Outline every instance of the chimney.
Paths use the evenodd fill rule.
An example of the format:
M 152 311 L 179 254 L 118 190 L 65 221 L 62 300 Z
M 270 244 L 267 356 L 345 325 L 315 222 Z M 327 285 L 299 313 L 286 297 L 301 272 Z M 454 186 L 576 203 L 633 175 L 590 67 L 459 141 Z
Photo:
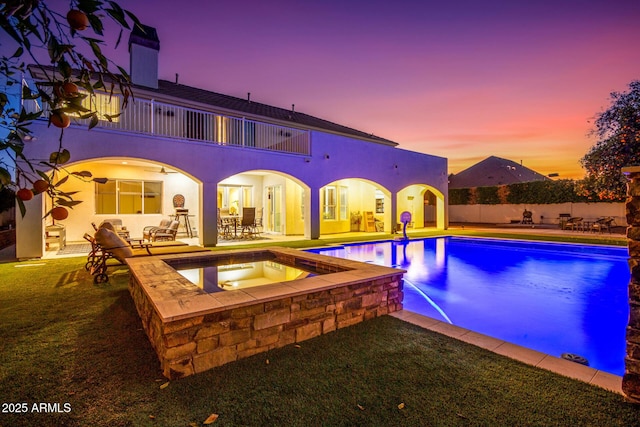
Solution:
M 130 76 L 133 84 L 139 85 L 156 89 L 158 88 L 158 55 L 160 47 L 158 36 L 155 28 L 144 25 L 142 29 L 135 25 L 131 33 L 129 39 L 130 65 Z

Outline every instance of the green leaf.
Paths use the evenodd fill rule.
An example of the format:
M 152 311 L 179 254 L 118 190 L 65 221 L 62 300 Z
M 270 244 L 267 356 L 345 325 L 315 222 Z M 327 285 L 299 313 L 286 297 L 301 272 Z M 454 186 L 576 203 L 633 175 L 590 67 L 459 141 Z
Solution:
M 89 171 L 81 171 L 77 172 L 73 172 L 70 174 L 82 177 L 88 178 L 92 177 L 92 173 Z
M 36 173 L 43 179 L 48 182 L 50 182 L 50 177 L 44 172 L 40 170 L 36 170 Z
M 24 52 L 24 49 L 21 47 L 20 46 L 12 56 L 12 58 L 18 58 L 22 56 Z
M 70 153 L 67 149 L 63 149 L 60 151 L 51 153 L 49 160 L 50 163 L 57 164 L 63 164 L 67 163 L 70 159 Z
M 99 35 L 102 36 L 104 35 L 103 30 L 103 25 L 100 19 L 97 15 L 91 14 L 87 14 L 87 16 L 89 20 L 90 25 L 94 32 Z
M 123 27 L 127 29 L 131 29 L 125 18 L 124 11 L 116 2 L 108 1 L 112 9 L 105 9 L 106 12 L 117 22 Z
M 0 167 L 0 184 L 4 185 L 8 185 L 12 182 L 11 175 L 7 169 Z
M 60 179 L 56 184 L 55 182 L 54 187 L 58 187 L 66 182 L 69 178 L 69 176 L 68 175 Z
M 72 200 L 72 196 L 80 192 L 78 191 L 74 191 L 72 192 L 59 192 L 56 194 L 60 197 L 64 197 L 70 200 Z
M 26 208 L 23 201 L 20 199 L 16 197 L 16 198 L 22 218 L 24 218 L 24 217 L 26 213 Z
M 92 114 L 88 128 L 89 129 L 91 129 L 98 125 L 99 121 L 97 114 Z
M 56 204 L 58 205 L 72 208 L 77 205 L 83 202 L 82 201 L 72 200 L 70 200 L 58 199 L 60 198 L 56 199 Z

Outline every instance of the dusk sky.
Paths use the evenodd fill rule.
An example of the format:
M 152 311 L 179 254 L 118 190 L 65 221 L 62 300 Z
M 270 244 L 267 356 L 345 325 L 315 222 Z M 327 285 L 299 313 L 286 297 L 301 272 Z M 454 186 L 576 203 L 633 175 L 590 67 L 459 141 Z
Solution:
M 401 148 L 449 158 L 449 173 L 456 173 L 493 154 L 519 162 L 543 174 L 559 173 L 561 178 L 580 178 L 584 175 L 578 161 L 596 141 L 588 135 L 595 115 L 609 106 L 611 91 L 626 91 L 631 80 L 640 79 L 640 0 L 567 1 L 561 0 L 525 2 L 509 0 L 465 1 L 292 0 L 198 1 L 153 0 L 123 1 L 118 3 L 135 13 L 142 22 L 157 29 L 160 40 L 159 77 L 173 81 L 177 72 L 181 83 L 243 98 L 250 92 L 253 101 L 296 110 L 398 142 Z M 128 69 L 126 38 L 116 52 L 109 54 Z M 68 7 L 68 1 L 50 2 Z

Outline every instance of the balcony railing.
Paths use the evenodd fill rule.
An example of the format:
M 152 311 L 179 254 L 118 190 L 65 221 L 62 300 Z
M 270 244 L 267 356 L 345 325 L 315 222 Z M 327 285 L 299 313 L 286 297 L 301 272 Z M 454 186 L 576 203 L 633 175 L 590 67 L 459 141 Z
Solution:
M 227 116 L 206 111 L 137 98 L 128 105 L 113 121 L 101 120 L 96 127 L 127 132 L 147 134 L 170 138 L 193 140 L 221 145 L 234 146 L 304 155 L 310 155 L 310 131 L 261 122 L 239 117 Z M 121 100 L 119 96 L 98 95 L 91 100 L 93 101 L 92 109 L 115 116 L 120 110 Z M 25 108 L 33 110 L 40 107 L 32 102 L 30 106 L 25 103 Z M 76 122 L 84 122 L 76 118 Z

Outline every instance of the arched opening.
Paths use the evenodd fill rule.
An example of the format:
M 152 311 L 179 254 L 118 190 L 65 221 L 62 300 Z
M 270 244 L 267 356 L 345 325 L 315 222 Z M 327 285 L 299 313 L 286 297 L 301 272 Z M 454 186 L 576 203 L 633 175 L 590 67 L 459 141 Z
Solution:
M 422 184 L 417 184 L 406 187 L 398 192 L 398 215 L 405 211 L 411 212 L 412 222 L 407 226 L 414 229 L 427 228 L 446 229 L 446 223 L 445 200 L 443 194 L 433 187 Z
M 345 233 L 350 232 L 390 232 L 393 226 L 391 219 L 391 194 L 387 189 L 374 182 L 357 178 L 350 178 L 335 181 L 326 185 L 320 189 L 320 231 L 321 235 Z
M 296 178 L 280 172 L 268 170 L 252 170 L 233 175 L 219 182 L 217 188 L 217 204 L 222 216 L 241 216 L 244 208 L 255 208 L 256 217 L 259 221 L 259 230 L 261 235 L 266 236 L 305 236 L 307 227 L 305 222 L 309 220 L 308 205 L 309 187 Z M 233 233 L 233 238 L 237 238 L 237 233 Z
M 143 228 L 150 226 L 156 226 L 165 218 L 179 219 L 180 224 L 176 238 L 193 239 L 193 243 L 197 243 L 199 225 L 201 220 L 200 182 L 183 172 L 173 168 L 167 164 L 162 164 L 140 159 L 122 157 L 118 158 L 87 160 L 66 166 L 65 170 L 70 173 L 89 170 L 94 178 L 103 178 L 99 182 L 89 179 L 71 177 L 59 188 L 64 192 L 73 193 L 73 199 L 82 202 L 70 208 L 68 218 L 63 221 L 54 221 L 50 216 L 44 219 L 45 235 L 49 226 L 57 224 L 63 226 L 67 243 L 80 242 L 86 243 L 82 236 L 93 231 L 92 223 L 98 225 L 106 219 L 118 219 L 131 238 L 143 237 Z M 45 195 L 43 202 L 44 212 L 50 211 L 54 201 Z M 51 245 L 45 238 L 45 251 L 60 251 L 59 245 Z M 175 199 L 181 199 L 181 207 L 178 213 Z

